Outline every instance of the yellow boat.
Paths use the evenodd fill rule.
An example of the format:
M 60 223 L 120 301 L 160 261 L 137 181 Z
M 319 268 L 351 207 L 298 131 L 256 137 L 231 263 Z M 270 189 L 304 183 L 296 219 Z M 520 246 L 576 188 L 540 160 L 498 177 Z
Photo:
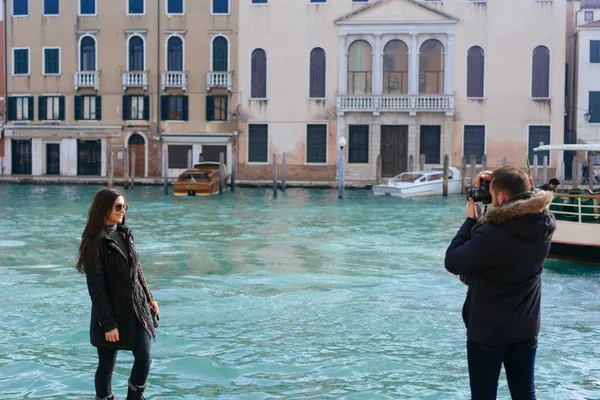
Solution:
M 194 165 L 192 169 L 188 169 L 179 175 L 177 182 L 173 183 L 173 192 L 175 196 L 205 196 L 219 193 L 219 168 L 220 166 L 218 162 L 202 162 Z M 224 169 L 224 181 L 223 185 L 226 186 L 230 176 L 225 165 L 223 165 Z

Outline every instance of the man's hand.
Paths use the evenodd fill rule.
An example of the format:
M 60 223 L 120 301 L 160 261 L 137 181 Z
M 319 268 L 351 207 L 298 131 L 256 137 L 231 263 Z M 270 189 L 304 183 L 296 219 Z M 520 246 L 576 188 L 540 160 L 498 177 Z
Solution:
M 466 207 L 466 214 L 467 218 L 471 218 L 477 220 L 482 217 L 481 216 L 481 208 L 477 203 L 476 205 L 474 201 L 472 198 L 468 198 L 468 203 Z
M 480 187 L 480 183 L 482 179 L 484 179 L 490 181 L 491 181 L 491 179 L 492 171 L 486 170 L 480 172 L 475 179 L 475 182 L 473 187 Z
M 118 328 L 117 328 L 105 333 L 105 338 L 107 342 L 118 342 L 119 340 L 119 333 Z

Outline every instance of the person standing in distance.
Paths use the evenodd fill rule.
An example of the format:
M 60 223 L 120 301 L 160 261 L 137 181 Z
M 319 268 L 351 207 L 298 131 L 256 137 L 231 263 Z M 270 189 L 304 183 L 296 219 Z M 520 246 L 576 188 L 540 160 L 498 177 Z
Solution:
M 96 194 L 90 208 L 79 251 L 77 270 L 85 274 L 92 305 L 90 328 L 90 343 L 97 348 L 99 362 L 95 377 L 96 400 L 114 400 L 112 389 L 112 377 L 118 350 L 132 350 L 135 360 L 128 383 L 128 400 L 142 399 L 151 362 L 151 339 L 156 336 L 154 319 L 158 318 L 159 308 L 147 286 L 142 270 L 131 229 L 125 223 L 125 216 L 128 206 L 122 193 L 112 189 L 103 189 Z
M 530 192 L 532 181 L 526 173 L 512 166 L 506 166 L 491 172 L 487 171 L 480 173 L 476 182 L 477 187 L 481 179 L 491 181 L 490 190 L 493 208 L 482 216 L 480 207 L 470 197 L 466 209 L 466 219 L 448 248 L 445 257 L 445 266 L 448 271 L 460 277 L 469 286 L 462 313 L 467 332 L 467 356 L 472 400 L 496 400 L 500 368 L 504 366 L 512 399 L 536 399 L 534 383 L 534 368 L 540 322 L 541 276 L 556 225 L 555 217 L 547 209 L 553 198 L 553 193 L 545 191 Z

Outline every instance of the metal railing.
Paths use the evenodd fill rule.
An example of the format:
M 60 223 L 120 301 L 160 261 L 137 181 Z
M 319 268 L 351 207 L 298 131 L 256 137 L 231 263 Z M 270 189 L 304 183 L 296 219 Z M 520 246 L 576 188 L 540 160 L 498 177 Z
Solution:
M 576 194 L 556 193 L 553 201 L 550 205 L 550 210 L 555 216 L 558 221 L 568 221 L 582 223 L 600 223 L 600 194 Z

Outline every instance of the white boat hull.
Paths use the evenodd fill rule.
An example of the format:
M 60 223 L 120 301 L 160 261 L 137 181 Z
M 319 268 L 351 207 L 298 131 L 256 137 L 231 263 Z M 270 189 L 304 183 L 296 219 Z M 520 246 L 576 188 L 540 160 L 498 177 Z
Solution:
M 428 182 L 416 184 L 406 183 L 399 183 L 390 185 L 386 184 L 382 185 L 377 185 L 372 187 L 373 194 L 377 196 L 408 197 L 443 196 L 443 181 L 434 181 L 432 182 Z M 448 194 L 461 194 L 461 180 L 449 180 L 448 185 Z
M 550 257 L 571 259 L 600 264 L 600 224 L 594 223 L 583 223 L 559 220 L 557 223 L 557 228 L 554 234 L 550 251 Z

